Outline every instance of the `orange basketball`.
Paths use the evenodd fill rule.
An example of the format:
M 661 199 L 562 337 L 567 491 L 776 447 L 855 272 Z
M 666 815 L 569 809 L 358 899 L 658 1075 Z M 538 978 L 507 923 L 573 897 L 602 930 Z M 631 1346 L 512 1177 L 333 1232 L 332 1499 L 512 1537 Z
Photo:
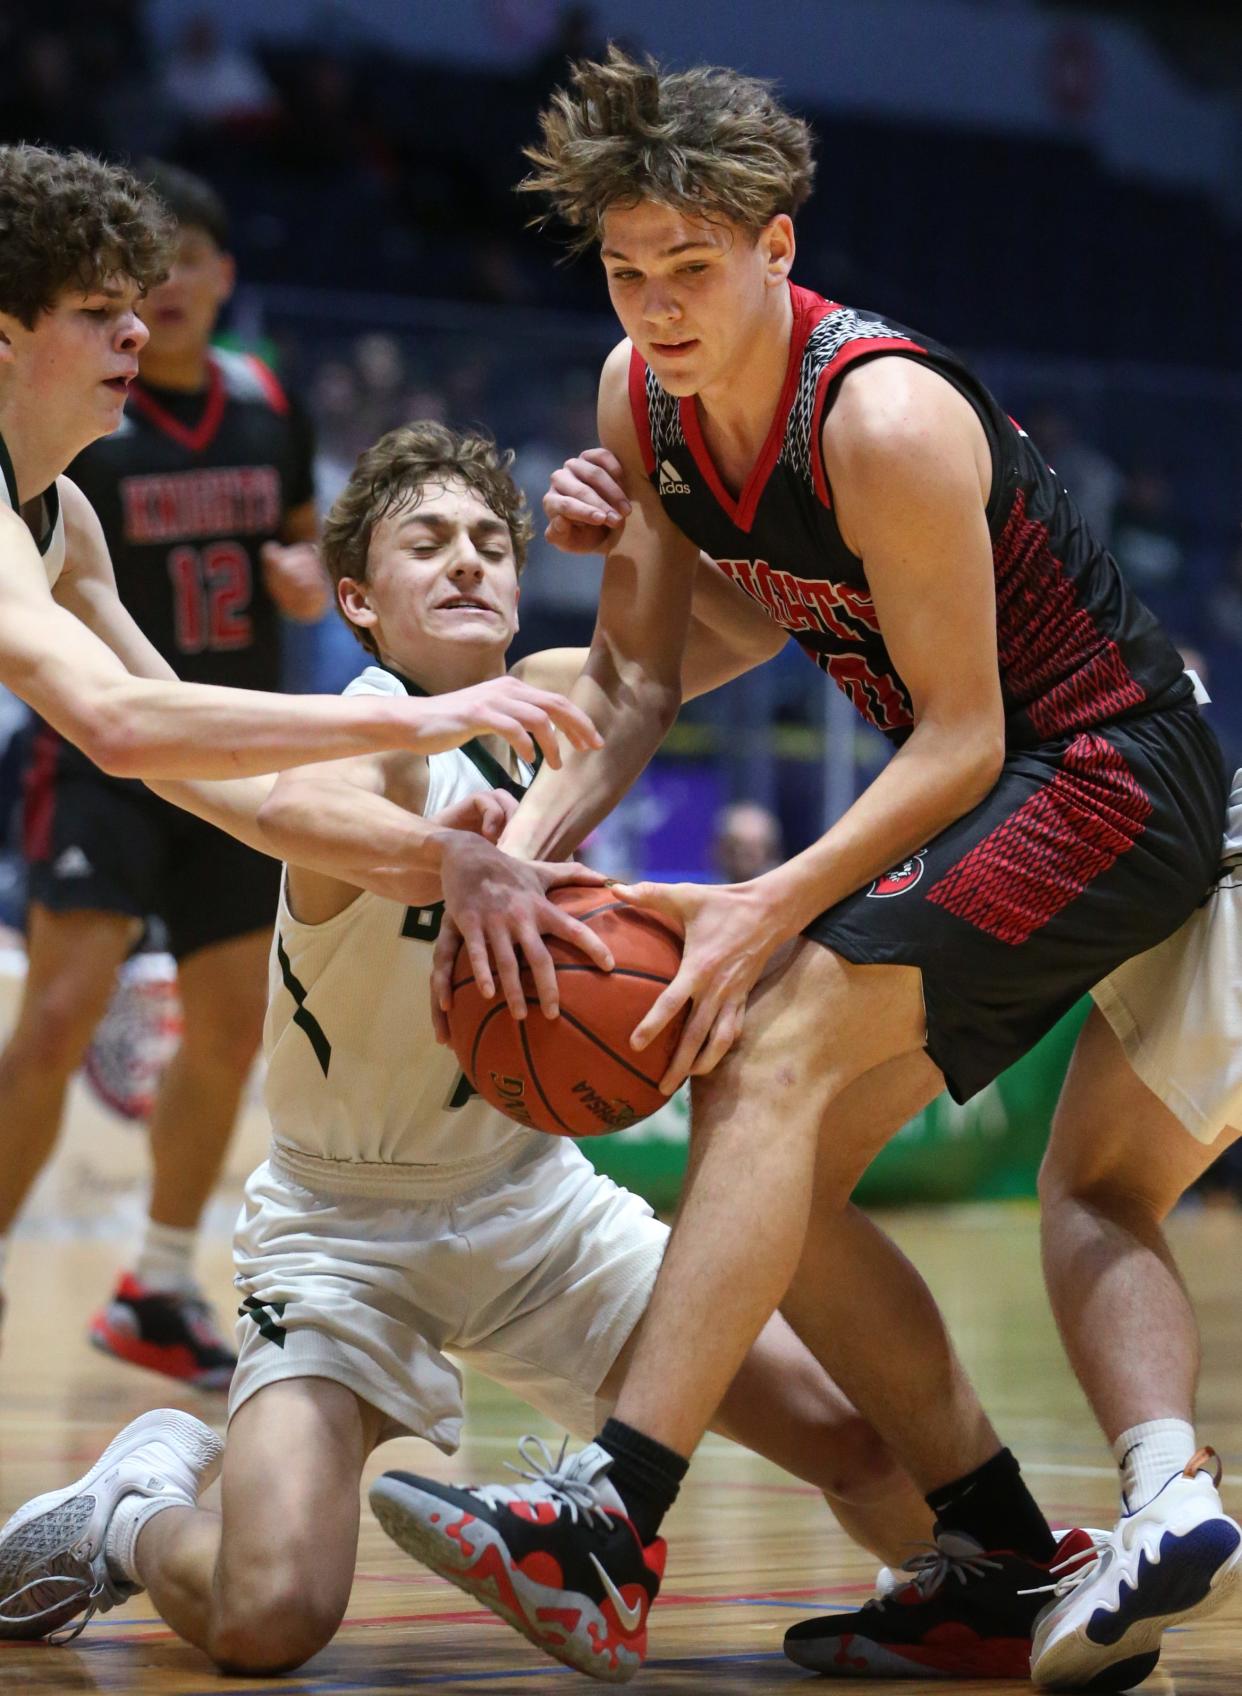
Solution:
M 525 965 L 521 973 L 529 1010 L 525 1021 L 513 1020 L 500 990 L 490 1002 L 481 995 L 464 945 L 455 960 L 449 1026 L 453 1046 L 467 1079 L 481 1096 L 511 1118 L 550 1134 L 584 1137 L 620 1130 L 649 1116 L 668 1099 L 657 1088 L 678 1044 L 685 1015 L 680 1015 L 642 1052 L 630 1048 L 629 1037 L 679 967 L 682 939 L 659 914 L 624 903 L 602 887 L 571 885 L 551 890 L 549 899 L 595 930 L 608 945 L 616 965 L 611 973 L 600 971 L 579 950 L 555 937 L 545 938 L 559 977 L 560 1017 L 550 1021 L 540 1011 L 531 975 Z

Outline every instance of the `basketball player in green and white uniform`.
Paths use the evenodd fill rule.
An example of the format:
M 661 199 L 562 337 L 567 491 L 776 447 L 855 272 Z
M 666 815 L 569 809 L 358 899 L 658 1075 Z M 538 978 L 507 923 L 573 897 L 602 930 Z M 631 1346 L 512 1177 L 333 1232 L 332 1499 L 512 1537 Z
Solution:
M 386 1437 L 415 1433 L 450 1453 L 458 1443 L 463 1413 L 458 1362 L 469 1362 L 573 1430 L 589 1433 L 619 1378 L 667 1237 L 645 1203 L 597 1174 L 574 1143 L 522 1128 L 470 1096 L 451 1053 L 435 1041 L 429 987 L 442 881 L 487 875 L 492 843 L 532 773 L 494 737 L 425 759 L 384 754 L 284 775 L 264 815 L 288 855 L 272 957 L 266 1042 L 273 1149 L 248 1182 L 235 1244 L 241 1320 L 219 1515 L 195 1507 L 196 1483 L 217 1465 L 221 1443 L 206 1426 L 172 1411 L 135 1421 L 78 1483 L 28 1502 L 0 1532 L 0 1637 L 40 1637 L 146 1588 L 165 1621 L 228 1672 L 270 1673 L 300 1664 L 333 1637 L 347 1605 L 355 1567 L 362 1465 Z M 324 555 L 342 610 L 375 660 L 347 690 L 348 697 L 399 700 L 500 676 L 517 622 L 518 578 L 530 522 L 503 460 L 489 441 L 424 423 L 393 431 L 363 456 L 324 528 Z M 716 1425 L 826 1491 L 849 1530 L 887 1559 L 927 1532 L 927 1512 L 909 1482 L 779 1316 L 768 1325 L 722 1406 Z M 395 801 L 391 833 L 374 852 L 408 868 L 398 900 L 299 866 L 325 853 L 363 799 Z M 714 638 L 686 656 L 686 693 L 701 692 L 752 661 Z M 567 682 L 582 655 L 562 649 L 521 662 L 523 675 Z M 529 866 L 541 887 L 599 879 L 581 866 Z M 161 1421 L 163 1456 L 152 1459 L 150 1420 Z M 408 874 L 417 864 L 426 872 L 421 902 Z

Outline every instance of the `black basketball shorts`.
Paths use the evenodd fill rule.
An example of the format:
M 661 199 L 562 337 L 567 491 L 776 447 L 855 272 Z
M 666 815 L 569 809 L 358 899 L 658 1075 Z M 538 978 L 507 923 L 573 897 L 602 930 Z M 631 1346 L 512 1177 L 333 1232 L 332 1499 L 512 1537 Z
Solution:
M 1196 908 L 1217 876 L 1227 788 L 1218 745 L 1197 707 L 1191 703 L 1111 722 L 1028 749 L 1010 749 L 998 782 L 984 800 L 903 864 L 818 916 L 803 933 L 855 964 L 902 964 L 920 967 L 927 1018 L 927 1049 L 956 1101 L 966 1101 L 1032 1047 L 1071 1006 L 1120 963 L 1169 936 Z
M 280 864 L 151 793 L 141 782 L 110 777 L 98 770 L 47 727 L 38 728 L 25 777 L 24 849 L 28 867 L 28 897 L 55 912 L 91 910 L 121 913 L 142 919 L 157 915 L 167 928 L 170 951 L 179 962 L 200 949 L 274 926 L 279 886 Z

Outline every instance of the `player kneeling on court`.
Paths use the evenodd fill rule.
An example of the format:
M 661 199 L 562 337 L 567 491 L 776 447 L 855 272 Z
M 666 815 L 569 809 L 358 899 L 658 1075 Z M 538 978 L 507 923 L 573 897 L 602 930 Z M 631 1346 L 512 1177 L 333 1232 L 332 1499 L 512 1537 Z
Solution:
M 241 1354 L 230 1392 L 228 1445 L 190 1416 L 167 1410 L 135 1420 L 78 1482 L 27 1502 L 0 1531 L 0 1638 L 43 1638 L 145 1589 L 167 1623 L 227 1671 L 272 1672 L 298 1665 L 334 1636 L 348 1603 L 356 1558 L 361 1468 L 385 1438 L 413 1433 L 452 1453 L 463 1417 L 459 1362 L 471 1363 L 577 1433 L 596 1429 L 654 1282 L 667 1234 L 643 1202 L 598 1174 L 571 1141 L 517 1125 L 472 1095 L 451 1052 L 435 1042 L 428 987 L 443 890 L 486 877 L 501 855 L 491 842 L 532 773 L 498 739 L 427 757 L 385 753 L 285 774 L 264 816 L 288 855 L 272 956 L 266 1041 L 272 1150 L 248 1181 L 235 1242 Z M 530 520 L 504 460 L 489 441 L 421 423 L 392 432 L 364 454 L 325 526 L 324 553 L 343 612 L 374 659 L 347 693 L 434 694 L 504 674 Z M 887 1560 L 929 1532 L 929 1513 L 886 1452 L 778 1316 L 766 1327 L 722 1406 L 717 1425 L 825 1490 L 849 1529 Z M 660 1575 L 653 1565 L 644 1584 L 585 1574 L 583 1611 L 566 1652 L 628 1676 L 644 1652 L 647 1610 Z M 375 859 L 393 867 L 392 898 L 302 868 L 347 831 L 363 794 L 394 802 Z M 689 694 L 735 675 L 747 659 L 692 639 L 684 673 Z M 416 1528 L 400 1473 L 380 1479 L 372 1496 L 386 1530 L 407 1544 Z M 571 915 L 547 902 L 539 921 L 607 968 L 607 948 Z M 570 681 L 584 656 L 568 649 L 524 661 L 524 672 Z M 531 864 L 525 873 L 540 891 L 595 876 L 581 867 Z M 601 1482 L 621 1553 L 635 1544 L 628 1518 Z M 223 1455 L 222 1512 L 196 1506 Z

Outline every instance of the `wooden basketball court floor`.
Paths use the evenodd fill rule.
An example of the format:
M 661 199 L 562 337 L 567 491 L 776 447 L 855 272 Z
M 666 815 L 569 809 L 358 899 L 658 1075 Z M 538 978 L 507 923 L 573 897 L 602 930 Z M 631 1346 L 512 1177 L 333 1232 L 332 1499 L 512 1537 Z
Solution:
M 106 1291 L 140 1213 L 143 1139 L 88 1106 L 77 1085 L 70 1128 L 11 1252 L 8 1312 L 0 1345 L 0 1519 L 30 1495 L 79 1475 L 120 1425 L 149 1406 L 169 1402 L 220 1425 L 224 1397 L 187 1392 L 95 1353 L 84 1343 L 84 1321 Z M 415 1566 L 387 1540 L 364 1506 L 358 1575 L 345 1625 L 336 1640 L 300 1672 L 277 1680 L 221 1679 L 206 1661 L 163 1626 L 144 1595 L 92 1623 L 70 1648 L 0 1643 L 0 1693 L 122 1693 L 126 1696 L 244 1696 L 267 1689 L 327 1696 L 422 1690 L 503 1693 L 588 1690 L 591 1682 L 546 1659 L 459 1592 Z M 869 1594 L 877 1563 L 845 1540 L 815 1492 L 719 1439 L 706 1441 L 669 1522 L 670 1560 L 665 1587 L 653 1616 L 650 1659 L 634 1689 L 725 1693 L 874 1688 L 851 1681 L 818 1682 L 783 1660 L 782 1630 L 804 1616 L 859 1604 Z M 1039 1284 L 1035 1210 L 1015 1205 L 895 1214 L 885 1222 L 930 1279 L 990 1410 L 1054 1523 L 1106 1525 L 1114 1518 L 1115 1473 L 1061 1355 Z M 1201 1313 L 1206 1344 L 1200 1431 L 1226 1458 L 1226 1501 L 1242 1508 L 1242 1311 L 1238 1299 L 1242 1213 L 1213 1210 L 1179 1215 L 1173 1232 Z M 465 1481 L 501 1477 L 518 1435 L 550 1429 L 509 1395 L 476 1378 L 468 1386 L 468 1437 L 453 1460 L 412 1439 L 387 1445 L 373 1458 L 371 1471 L 402 1465 Z M 1213 1696 L 1242 1687 L 1242 1610 L 1169 1635 L 1160 1671 L 1142 1687 L 1153 1696 Z M 228 1229 L 241 1176 L 262 1150 L 260 1115 L 251 1112 L 241 1130 L 224 1193 L 212 1209 L 204 1268 L 213 1297 L 229 1312 Z M 933 1681 L 926 1688 L 979 1695 L 1021 1686 Z

